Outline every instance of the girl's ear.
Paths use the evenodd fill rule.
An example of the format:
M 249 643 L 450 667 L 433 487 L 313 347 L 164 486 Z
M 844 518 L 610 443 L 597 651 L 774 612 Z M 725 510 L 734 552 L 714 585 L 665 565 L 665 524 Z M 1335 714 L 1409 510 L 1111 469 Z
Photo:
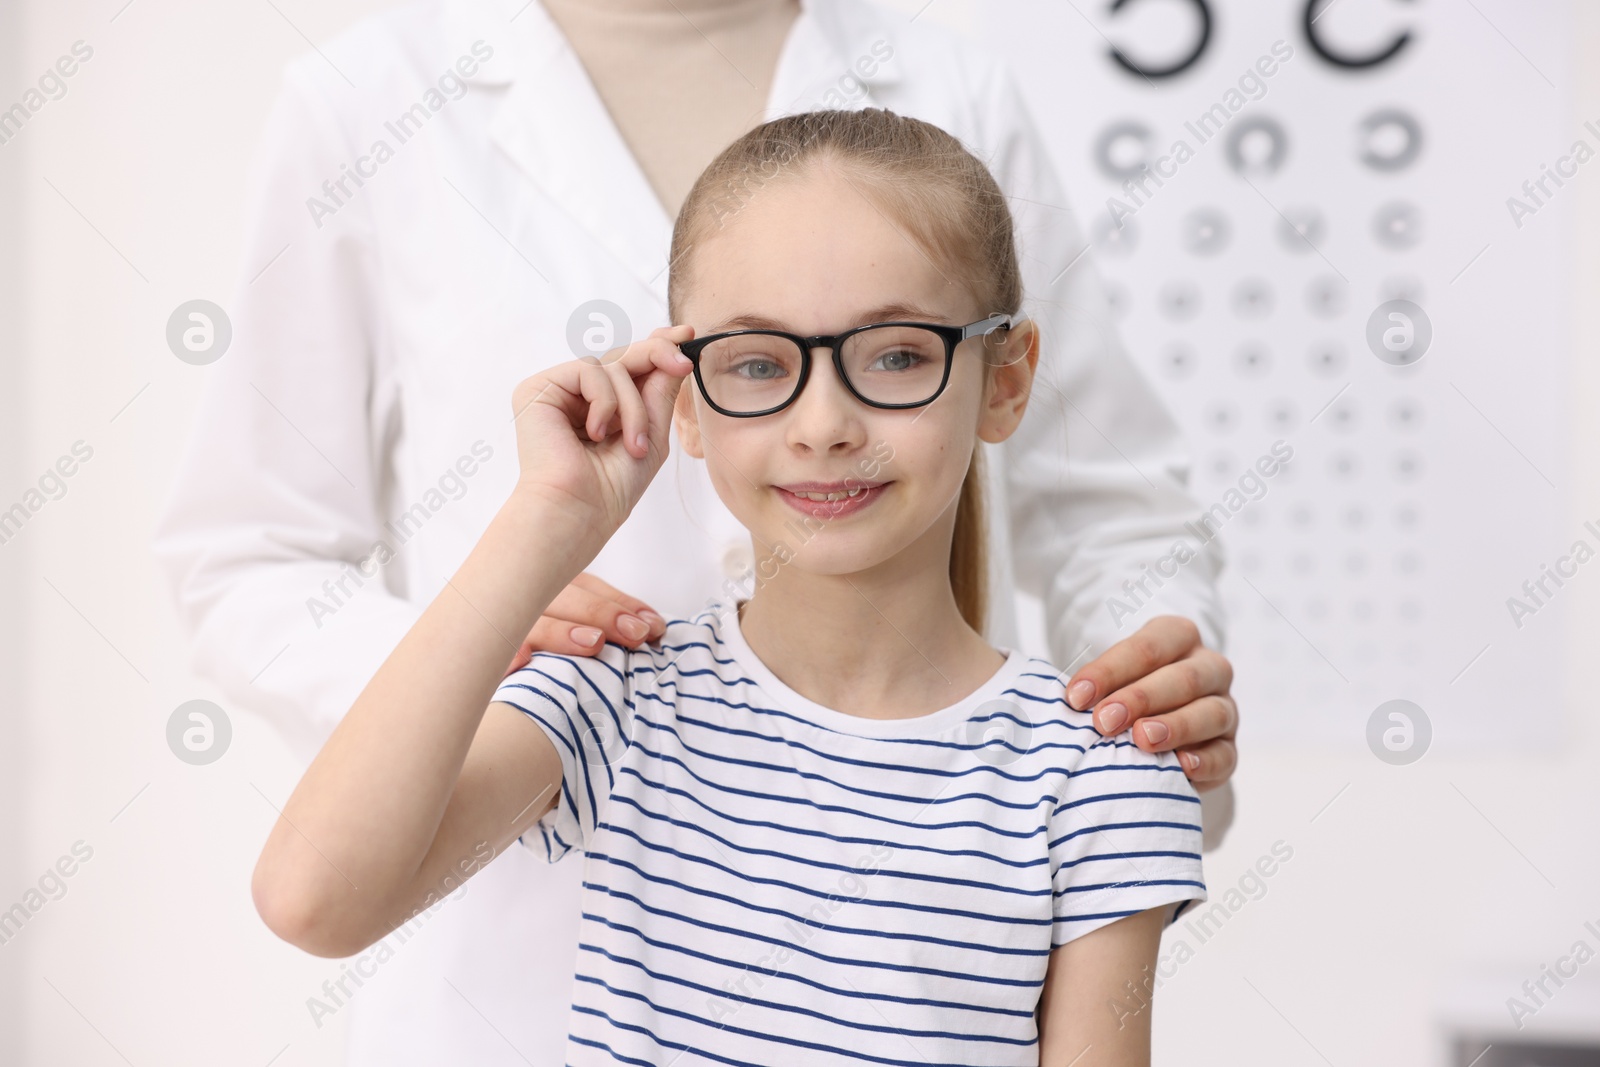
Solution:
M 701 442 L 697 411 L 694 399 L 696 388 L 692 375 L 683 381 L 677 393 L 674 410 L 674 423 L 677 428 L 679 441 L 685 452 L 697 459 L 705 459 Z
M 1030 319 L 1023 319 L 1007 331 L 986 337 L 986 356 L 992 369 L 978 428 L 979 438 L 990 443 L 999 443 L 1010 437 L 1020 423 L 1027 405 L 1039 354 L 1040 335 L 1036 323 Z

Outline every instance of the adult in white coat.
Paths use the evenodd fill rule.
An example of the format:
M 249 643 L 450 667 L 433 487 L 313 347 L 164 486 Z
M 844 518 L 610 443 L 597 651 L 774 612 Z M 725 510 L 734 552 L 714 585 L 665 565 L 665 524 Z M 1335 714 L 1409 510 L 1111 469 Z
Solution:
M 1205 798 L 1208 831 L 1225 823 L 1236 719 L 1215 588 L 1216 546 L 1187 542 L 1181 525 L 1198 511 L 1184 490 L 1187 467 L 1175 427 L 1119 345 L 1084 243 L 1023 104 L 1000 63 L 934 26 L 854 0 L 461 0 L 410 5 L 364 23 L 290 66 L 258 160 L 230 350 L 212 369 L 196 430 L 155 541 L 202 671 L 242 705 L 266 713 L 308 761 L 378 665 L 473 546 L 518 474 L 508 403 L 514 384 L 552 363 L 617 344 L 666 322 L 666 254 L 676 202 L 719 145 L 764 116 L 830 106 L 882 106 L 939 124 L 975 148 L 1013 200 L 1032 316 L 1044 333 L 1037 393 L 1021 431 L 989 459 L 992 643 L 1017 645 L 1015 586 L 1041 598 L 1052 658 L 1078 669 L 1068 699 L 1098 704 L 1097 725 L 1114 733 L 1141 716 L 1134 737 L 1147 748 L 1180 748 Z M 352 1065 L 560 1063 L 575 941 L 579 863 L 548 866 L 526 850 L 512 850 L 434 912 L 422 914 L 306 1000 L 310 1027 L 349 1011 Z M 749 537 L 724 509 L 698 465 L 677 454 L 590 573 L 668 615 L 691 614 L 749 572 Z M 609 588 L 560 600 L 530 639 L 570 652 L 572 624 L 590 622 L 627 644 Z M 762 107 L 722 132 L 699 120 L 723 96 L 703 96 L 724 62 Z M 1157 581 L 1146 571 L 1180 544 L 1193 556 Z M 681 146 L 648 109 L 685 115 Z M 751 35 L 730 57 L 718 19 Z M 1142 617 L 1116 619 L 1106 602 L 1131 598 Z M 648 43 L 661 51 L 659 65 L 626 60 Z M 598 48 L 594 31 L 610 18 L 616 35 Z

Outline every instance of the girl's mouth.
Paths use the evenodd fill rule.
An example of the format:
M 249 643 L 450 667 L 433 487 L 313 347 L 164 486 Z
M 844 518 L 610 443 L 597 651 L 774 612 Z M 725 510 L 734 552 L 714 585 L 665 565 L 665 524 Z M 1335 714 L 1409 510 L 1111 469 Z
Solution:
M 860 486 L 828 492 L 795 492 L 780 486 L 773 486 L 784 502 L 802 513 L 822 520 L 835 519 L 856 513 L 869 506 L 879 498 L 891 483 L 887 482 L 872 486 Z

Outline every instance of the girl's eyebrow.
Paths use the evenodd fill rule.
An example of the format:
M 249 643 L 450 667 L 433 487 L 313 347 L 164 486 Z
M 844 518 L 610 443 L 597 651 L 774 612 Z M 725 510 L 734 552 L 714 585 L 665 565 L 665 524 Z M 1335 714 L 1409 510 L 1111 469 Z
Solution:
M 947 317 L 913 304 L 895 302 L 878 306 L 862 312 L 848 325 L 852 327 L 881 321 L 908 320 L 943 323 Z M 733 329 L 749 329 L 772 330 L 791 333 L 796 332 L 789 325 L 768 317 L 752 313 L 747 313 L 727 318 L 715 332 Z

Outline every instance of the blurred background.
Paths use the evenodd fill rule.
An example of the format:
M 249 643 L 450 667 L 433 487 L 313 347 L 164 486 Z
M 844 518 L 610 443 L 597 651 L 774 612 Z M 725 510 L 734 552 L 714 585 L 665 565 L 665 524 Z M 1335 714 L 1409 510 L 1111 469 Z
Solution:
M 1600 200 L 1589 160 L 1600 150 L 1600 7 L 1584 3 L 1471 0 L 1289 2 L 897 0 L 889 6 L 1008 53 L 1115 299 L 1119 330 L 1188 433 L 1197 499 L 1215 515 L 1229 559 L 1224 584 L 1241 714 L 1237 818 L 1222 849 L 1205 857 L 1212 900 L 1228 903 L 1225 922 L 1168 930 L 1156 1029 L 1157 1061 L 1200 1064 L 1571 1065 L 1600 1063 L 1600 793 L 1593 771 L 1600 569 L 1581 565 L 1600 545 L 1594 292 L 1600 291 Z M 26 917 L 0 928 L 0 1064 L 340 1065 L 343 1020 L 313 1025 L 304 1002 L 341 968 L 278 943 L 255 916 L 247 888 L 255 855 L 301 768 L 269 728 L 195 676 L 148 546 L 208 371 L 173 357 L 166 322 L 188 300 L 226 301 L 239 273 L 243 197 L 252 151 L 286 62 L 385 5 L 374 0 L 0 2 L 0 109 L 13 105 L 64 55 L 77 69 L 22 126 L 0 126 L 0 512 L 25 507 L 0 534 L 0 912 Z M 233 731 L 224 758 L 200 767 L 174 758 L 166 728 L 175 708 L 197 698 L 223 703 Z M 1241 482 L 1261 455 L 1292 456 L 1272 478 Z M 1146 166 L 1164 179 L 1129 183 Z

